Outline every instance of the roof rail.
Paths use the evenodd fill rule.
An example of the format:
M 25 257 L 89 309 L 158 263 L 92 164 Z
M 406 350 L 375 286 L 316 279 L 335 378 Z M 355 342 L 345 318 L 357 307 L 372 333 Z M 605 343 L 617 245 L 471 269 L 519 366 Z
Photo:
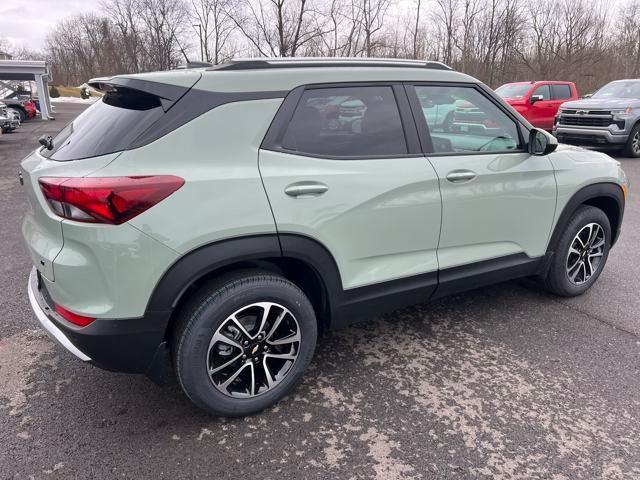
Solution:
M 175 68 L 180 69 L 186 69 L 205 68 L 212 67 L 213 65 L 212 63 L 206 62 L 194 61 L 190 61 L 188 62 L 180 65 Z
M 375 58 L 327 57 L 290 57 L 288 58 L 260 58 L 238 59 L 232 60 L 209 68 L 206 70 L 217 71 L 250 70 L 259 69 L 294 68 L 346 67 L 389 67 L 412 68 L 425 68 L 443 70 L 451 70 L 451 68 L 443 63 L 434 61 L 425 61 L 405 59 Z

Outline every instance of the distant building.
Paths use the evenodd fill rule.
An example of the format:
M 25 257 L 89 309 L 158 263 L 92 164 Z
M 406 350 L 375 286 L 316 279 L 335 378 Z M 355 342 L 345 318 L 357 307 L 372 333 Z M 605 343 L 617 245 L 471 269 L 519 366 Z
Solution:
M 0 51 L 0 60 L 10 60 L 13 58 L 11 54 L 4 52 Z

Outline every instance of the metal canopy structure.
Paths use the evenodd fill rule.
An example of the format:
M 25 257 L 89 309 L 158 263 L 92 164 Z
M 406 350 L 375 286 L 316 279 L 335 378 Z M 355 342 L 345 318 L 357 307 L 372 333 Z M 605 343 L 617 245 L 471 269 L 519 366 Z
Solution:
M 39 99 L 41 116 L 43 120 L 53 119 L 54 117 L 51 106 L 48 88 L 48 83 L 52 80 L 47 65 L 45 61 L 0 60 L 0 83 L 3 81 L 35 81 Z

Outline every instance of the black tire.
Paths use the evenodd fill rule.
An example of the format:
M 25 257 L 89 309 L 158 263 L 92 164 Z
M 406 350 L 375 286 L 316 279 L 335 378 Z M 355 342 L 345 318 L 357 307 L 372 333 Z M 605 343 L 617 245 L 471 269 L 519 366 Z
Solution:
M 21 108 L 11 107 L 7 110 L 12 111 L 10 110 L 16 111 L 19 115 L 20 119 L 20 123 L 22 123 L 28 118 L 27 115 L 26 111 Z
M 281 276 L 268 272 L 256 270 L 246 270 L 226 275 L 205 285 L 192 297 L 181 311 L 173 336 L 172 349 L 174 365 L 178 381 L 186 395 L 199 407 L 214 415 L 229 417 L 244 416 L 258 412 L 274 404 L 293 390 L 299 382 L 314 353 L 317 337 L 317 323 L 313 307 L 307 297 L 297 286 Z M 274 302 L 286 308 L 294 318 L 299 329 L 300 340 L 297 344 L 297 357 L 278 383 L 263 392 L 249 398 L 237 398 L 224 393 L 216 387 L 209 373 L 211 359 L 209 350 L 212 337 L 234 312 L 258 302 Z M 239 364 L 247 363 L 243 356 Z M 256 369 L 263 364 L 256 363 Z
M 558 295 L 568 297 L 580 295 L 590 288 L 598 278 L 606 264 L 611 244 L 611 227 L 607 215 L 601 210 L 592 206 L 583 205 L 574 213 L 560 237 L 548 272 L 544 282 L 546 287 L 549 291 Z M 597 224 L 602 228 L 604 235 L 604 243 L 602 247 L 602 255 L 598 265 L 587 280 L 578 285 L 569 278 L 568 268 L 579 255 L 573 253 L 570 261 L 569 251 L 576 236 L 587 226 L 593 223 Z
M 640 122 L 634 126 L 631 132 L 628 139 L 623 151 L 624 156 L 634 158 L 640 158 Z

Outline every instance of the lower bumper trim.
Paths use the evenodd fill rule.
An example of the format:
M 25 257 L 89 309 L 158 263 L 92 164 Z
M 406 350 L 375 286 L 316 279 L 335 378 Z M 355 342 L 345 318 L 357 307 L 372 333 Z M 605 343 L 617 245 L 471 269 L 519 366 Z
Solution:
M 79 359 L 86 362 L 91 361 L 91 358 L 78 349 L 68 338 L 48 317 L 45 311 L 38 300 L 36 296 L 40 294 L 37 289 L 36 270 L 34 266 L 30 274 L 28 284 L 28 294 L 31 307 L 41 325 L 49 335 L 49 336 Z

